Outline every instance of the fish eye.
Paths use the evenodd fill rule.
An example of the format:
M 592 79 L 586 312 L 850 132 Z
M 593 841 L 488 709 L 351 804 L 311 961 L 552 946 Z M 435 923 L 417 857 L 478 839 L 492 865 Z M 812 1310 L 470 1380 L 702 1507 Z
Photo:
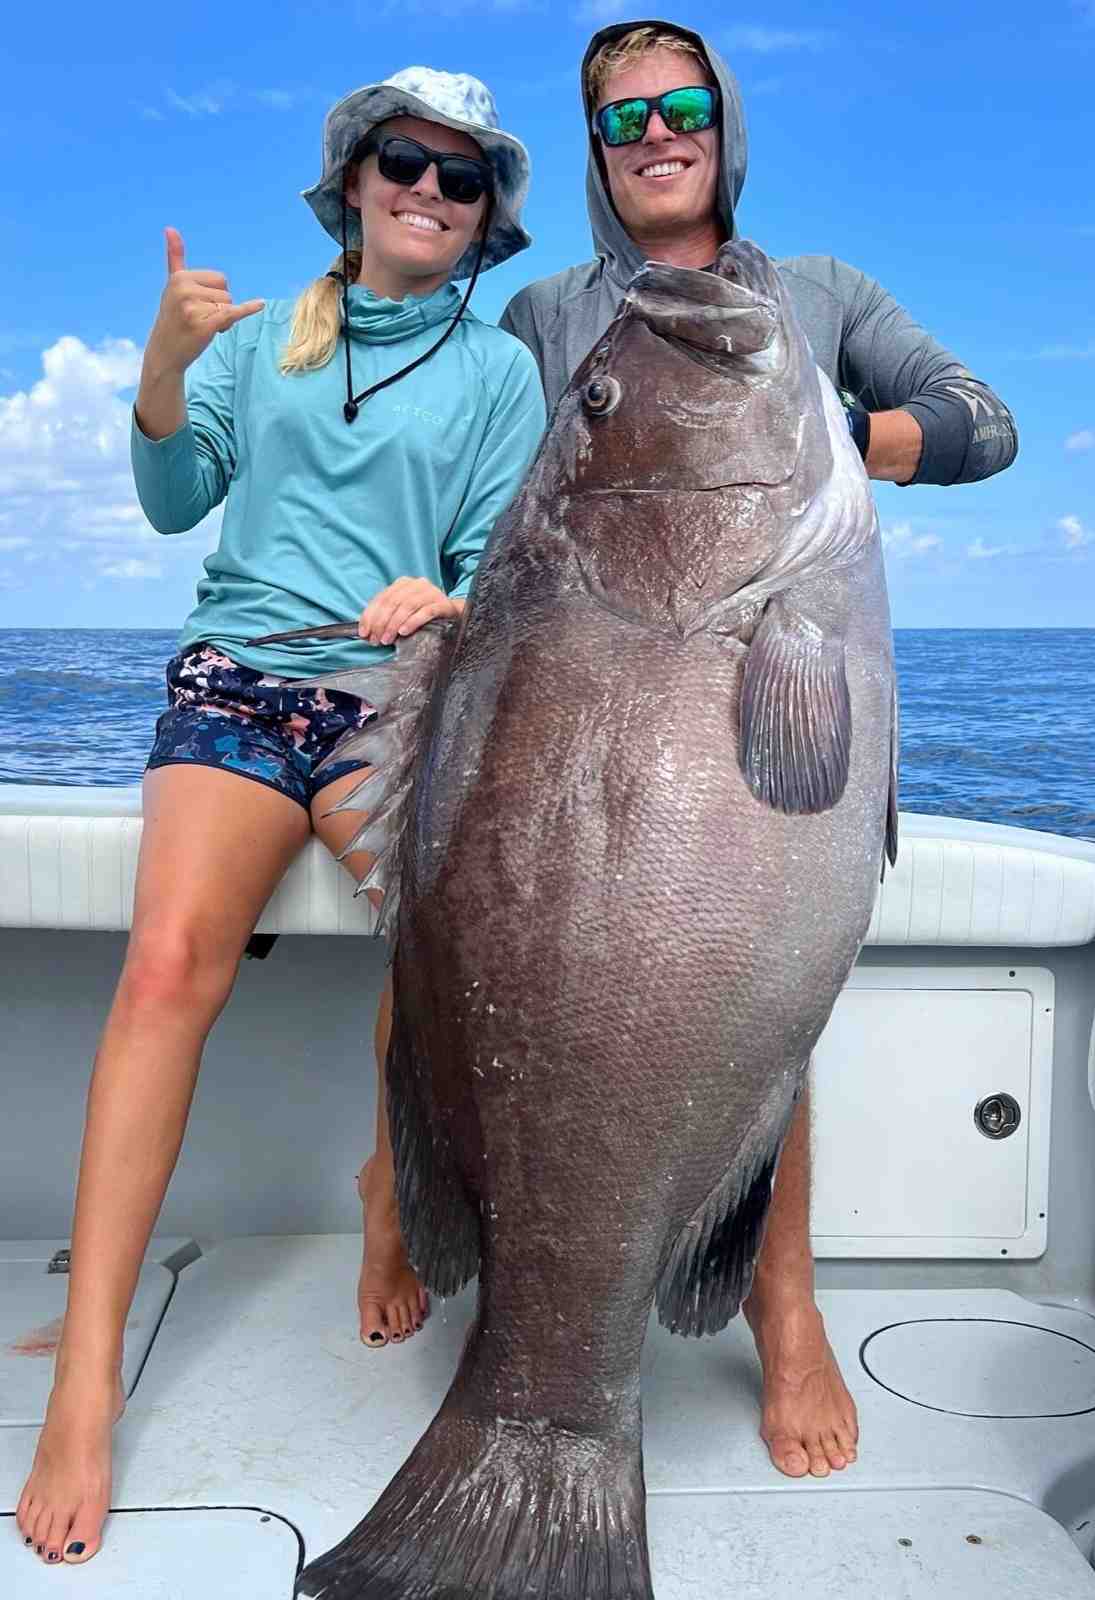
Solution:
M 584 388 L 582 398 L 585 409 L 593 415 L 607 415 L 616 409 L 622 397 L 622 389 L 618 380 L 610 376 L 602 376 L 591 379 Z

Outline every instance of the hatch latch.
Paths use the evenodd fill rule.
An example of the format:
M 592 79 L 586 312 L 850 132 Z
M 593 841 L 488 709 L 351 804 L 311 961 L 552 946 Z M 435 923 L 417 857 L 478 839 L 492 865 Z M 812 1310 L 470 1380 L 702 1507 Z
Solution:
M 980 1132 L 986 1137 L 993 1140 L 1001 1140 L 1011 1136 L 1019 1127 L 1022 1115 L 1019 1103 L 1012 1095 L 1000 1092 L 980 1100 L 974 1111 L 974 1122 Z

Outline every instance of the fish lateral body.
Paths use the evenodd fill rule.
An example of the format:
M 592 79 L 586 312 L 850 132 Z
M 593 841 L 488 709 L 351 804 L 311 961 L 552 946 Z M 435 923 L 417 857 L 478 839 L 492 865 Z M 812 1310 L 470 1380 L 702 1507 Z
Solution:
M 398 821 L 399 900 L 394 960 L 395 1018 L 387 1075 L 401 1217 L 410 1258 L 427 1284 L 446 1294 L 479 1273 L 478 1313 L 458 1373 L 436 1419 L 373 1509 L 340 1545 L 306 1569 L 298 1593 L 333 1600 L 649 1600 L 638 1366 L 651 1309 L 683 1335 L 714 1334 L 735 1315 L 750 1285 L 780 1149 L 815 1046 L 865 935 L 896 809 L 892 649 L 877 517 L 838 399 L 815 365 L 772 264 L 753 246 L 733 241 L 707 274 L 653 264 L 635 279 L 618 316 L 563 395 L 525 488 L 491 536 L 463 622 L 442 645 L 368 671 L 373 703 L 380 672 L 404 672 L 395 711 L 377 727 L 408 794 Z

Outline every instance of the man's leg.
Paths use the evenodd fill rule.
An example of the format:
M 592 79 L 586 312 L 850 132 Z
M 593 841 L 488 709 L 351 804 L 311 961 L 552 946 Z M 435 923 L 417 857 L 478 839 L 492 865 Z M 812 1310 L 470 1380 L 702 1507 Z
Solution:
M 814 1296 L 814 1266 L 809 1235 L 811 1162 L 809 1092 L 807 1088 L 794 1115 L 777 1174 L 766 1233 L 750 1295 L 743 1308 L 754 1335 L 763 1370 L 762 1435 L 775 1465 L 787 1475 L 825 1477 L 856 1460 L 858 1431 L 856 1407 L 837 1367 Z

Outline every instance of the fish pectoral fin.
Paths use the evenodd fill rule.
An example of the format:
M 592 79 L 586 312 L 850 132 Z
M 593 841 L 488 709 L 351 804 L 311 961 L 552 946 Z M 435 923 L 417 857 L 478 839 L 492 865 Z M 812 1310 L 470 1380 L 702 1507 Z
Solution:
M 828 811 L 840 800 L 848 779 L 851 741 L 851 711 L 843 645 L 778 598 L 769 602 L 749 648 L 741 691 L 739 760 L 747 783 L 757 800 L 789 815 Z
M 357 885 L 359 893 L 377 891 L 382 898 L 373 931 L 395 937 L 403 854 L 403 840 L 412 801 L 415 771 L 428 709 L 438 677 L 447 670 L 457 632 L 455 623 L 433 623 L 397 643 L 394 657 L 378 664 L 303 680 L 296 686 L 326 689 L 357 695 L 376 708 L 377 715 L 339 740 L 316 769 L 318 774 L 350 759 L 369 763 L 361 781 L 330 810 L 363 812 L 363 824 L 341 854 L 366 849 L 376 858 L 366 877 Z

